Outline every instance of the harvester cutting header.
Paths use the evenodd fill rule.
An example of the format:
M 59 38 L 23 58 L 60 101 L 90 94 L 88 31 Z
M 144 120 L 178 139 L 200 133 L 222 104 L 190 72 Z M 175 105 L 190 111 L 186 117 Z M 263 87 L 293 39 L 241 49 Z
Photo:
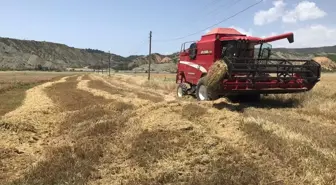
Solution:
M 276 59 L 271 57 L 272 46 L 268 43 L 286 38 L 290 44 L 294 42 L 293 32 L 265 38 L 254 37 L 245 35 L 232 28 L 217 28 L 202 36 L 201 40 L 193 42 L 187 42 L 182 44 L 180 53 L 176 81 L 179 85 L 177 91 L 177 95 L 181 97 L 187 94 L 196 94 L 197 100 L 213 100 L 225 95 L 245 95 L 254 98 L 259 98 L 261 94 L 297 93 L 311 90 L 320 79 L 321 71 L 321 66 L 316 61 L 310 60 Z M 187 49 L 185 45 L 190 44 Z

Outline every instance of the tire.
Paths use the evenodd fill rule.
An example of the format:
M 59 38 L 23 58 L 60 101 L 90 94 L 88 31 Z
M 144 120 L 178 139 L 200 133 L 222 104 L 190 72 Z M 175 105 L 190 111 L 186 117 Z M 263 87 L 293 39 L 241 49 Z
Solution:
M 206 81 L 205 77 L 202 77 L 198 82 L 196 88 L 196 96 L 198 101 L 207 101 L 214 100 L 219 98 L 219 96 L 214 93 L 216 92 L 211 92 L 207 86 L 206 87 L 205 79 Z
M 186 84 L 184 83 L 180 83 L 177 88 L 177 92 L 175 93 L 177 93 L 177 97 L 180 98 L 181 98 L 186 95 L 187 95 L 187 91 L 188 89 Z

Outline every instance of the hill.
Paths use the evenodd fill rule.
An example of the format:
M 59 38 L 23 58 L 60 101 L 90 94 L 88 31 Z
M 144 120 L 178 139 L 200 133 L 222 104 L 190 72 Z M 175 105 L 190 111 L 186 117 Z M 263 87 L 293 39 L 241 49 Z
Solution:
M 134 71 L 144 71 L 148 70 L 148 64 L 151 59 L 152 66 L 151 64 L 151 69 L 152 71 L 165 72 L 175 72 L 177 68 L 176 64 L 178 61 L 178 54 L 177 52 L 169 55 L 164 55 L 157 53 L 152 54 L 149 58 L 148 54 L 147 56 L 141 55 L 143 56 L 129 56 L 128 59 L 133 61 L 132 62 L 128 64 L 128 68 L 133 70 Z
M 86 67 L 95 69 L 108 67 L 108 60 L 109 54 L 101 50 L 86 48 L 88 49 L 81 49 L 68 46 L 63 44 L 30 40 L 23 40 L 8 38 L 0 38 L 0 70 L 63 70 L 67 68 L 81 68 Z M 158 53 L 154 53 L 151 57 L 142 55 L 133 55 L 128 57 L 124 57 L 116 54 L 111 54 L 111 67 L 115 69 L 122 70 L 132 69 L 148 63 L 150 58 L 153 64 L 172 63 L 173 59 L 173 55 L 162 55 Z
M 89 49 L 81 49 L 70 47 L 66 45 L 62 44 L 47 42 L 43 42 L 27 40 L 22 40 L 7 38 L 0 38 L 0 69 L 21 70 L 33 69 L 58 70 L 62 70 L 66 68 L 73 67 L 71 68 L 85 67 L 96 68 L 106 66 L 108 65 L 108 53 L 99 50 Z M 125 58 L 119 55 L 111 54 L 111 61 L 113 67 L 121 66 L 119 64 L 126 62 L 130 62 Z
M 74 48 L 63 44 L 42 41 L 27 40 L 23 40 L 8 38 L 0 38 L 0 70 L 64 70 L 67 68 L 89 68 L 93 69 L 106 68 L 108 67 L 108 60 L 109 54 L 100 50 L 87 48 L 85 49 Z M 168 55 L 154 53 L 150 56 L 146 55 L 133 55 L 125 57 L 115 54 L 111 54 L 111 67 L 118 70 L 126 70 L 145 71 L 150 60 L 152 61 L 153 66 L 152 70 L 160 72 L 172 72 L 176 71 L 176 64 L 178 60 L 178 52 Z M 293 49 L 285 48 L 274 48 L 272 53 L 273 57 L 279 58 L 304 59 L 311 59 L 317 57 L 326 57 L 321 64 L 325 65 L 328 58 L 328 65 L 323 69 L 328 70 L 336 70 L 336 67 L 333 61 L 336 61 L 336 46 L 325 46 L 327 47 L 304 48 L 297 48 Z
M 335 53 L 336 55 L 336 45 L 334 46 L 328 46 L 320 47 L 302 48 L 275 48 L 274 50 L 286 53 L 286 52 L 295 53 L 307 54 L 318 53 Z
M 321 64 L 322 68 L 322 70 L 327 71 L 336 71 L 336 46 L 326 46 L 324 47 L 300 48 L 274 48 L 272 51 L 272 57 L 277 58 L 302 59 L 312 59 Z

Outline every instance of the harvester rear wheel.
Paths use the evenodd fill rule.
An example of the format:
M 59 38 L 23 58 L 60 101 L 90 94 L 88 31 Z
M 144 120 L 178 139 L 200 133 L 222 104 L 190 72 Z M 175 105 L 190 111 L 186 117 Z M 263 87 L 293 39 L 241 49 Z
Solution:
M 207 87 L 206 83 L 206 79 L 207 78 L 203 77 L 198 81 L 196 88 L 196 96 L 198 101 L 205 101 L 214 100 L 219 98 L 214 91 L 212 91 Z
M 183 96 L 187 95 L 188 88 L 186 84 L 184 83 L 180 83 L 177 88 L 177 96 L 178 98 L 182 98 Z

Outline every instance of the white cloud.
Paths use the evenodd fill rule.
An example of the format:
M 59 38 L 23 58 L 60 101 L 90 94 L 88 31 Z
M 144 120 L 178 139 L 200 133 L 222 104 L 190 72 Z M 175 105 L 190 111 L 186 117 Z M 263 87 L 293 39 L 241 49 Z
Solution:
M 247 32 L 245 29 L 239 27 L 233 26 L 229 27 L 235 29 L 238 31 L 243 34 L 244 34 L 248 36 L 252 36 L 253 31 L 251 30 L 253 29 L 249 29 Z
M 262 25 L 276 21 L 284 14 L 286 4 L 282 1 L 284 0 L 277 0 L 273 2 L 273 7 L 267 10 L 262 10 L 256 13 L 254 17 L 254 24 L 257 25 Z
M 210 29 L 208 29 L 203 32 L 206 34 L 211 31 L 210 30 Z
M 294 9 L 295 10 L 286 11 L 285 15 L 282 17 L 282 21 L 288 23 L 294 23 L 298 21 L 304 21 L 308 20 L 317 19 L 326 16 L 326 12 L 325 12 L 318 7 L 316 5 L 314 2 L 305 1 L 301 1 Z
M 259 26 L 274 22 L 280 19 L 282 19 L 283 22 L 288 23 L 294 23 L 298 21 L 303 21 L 316 19 L 321 18 L 327 15 L 327 13 L 319 8 L 316 4 L 316 3 L 305 0 L 300 2 L 294 9 L 290 10 L 286 10 L 286 3 L 282 0 L 277 0 L 273 2 L 273 7 L 267 10 L 262 10 L 254 14 L 254 24 Z
M 287 40 L 282 40 L 273 42 L 272 45 L 275 47 L 284 47 L 293 48 L 312 47 L 327 46 L 336 45 L 336 37 L 333 36 L 336 35 L 336 28 L 329 27 L 322 25 L 313 25 L 312 26 L 304 27 L 296 30 L 288 31 L 285 32 L 293 32 L 294 34 L 294 43 L 290 44 L 289 44 Z

